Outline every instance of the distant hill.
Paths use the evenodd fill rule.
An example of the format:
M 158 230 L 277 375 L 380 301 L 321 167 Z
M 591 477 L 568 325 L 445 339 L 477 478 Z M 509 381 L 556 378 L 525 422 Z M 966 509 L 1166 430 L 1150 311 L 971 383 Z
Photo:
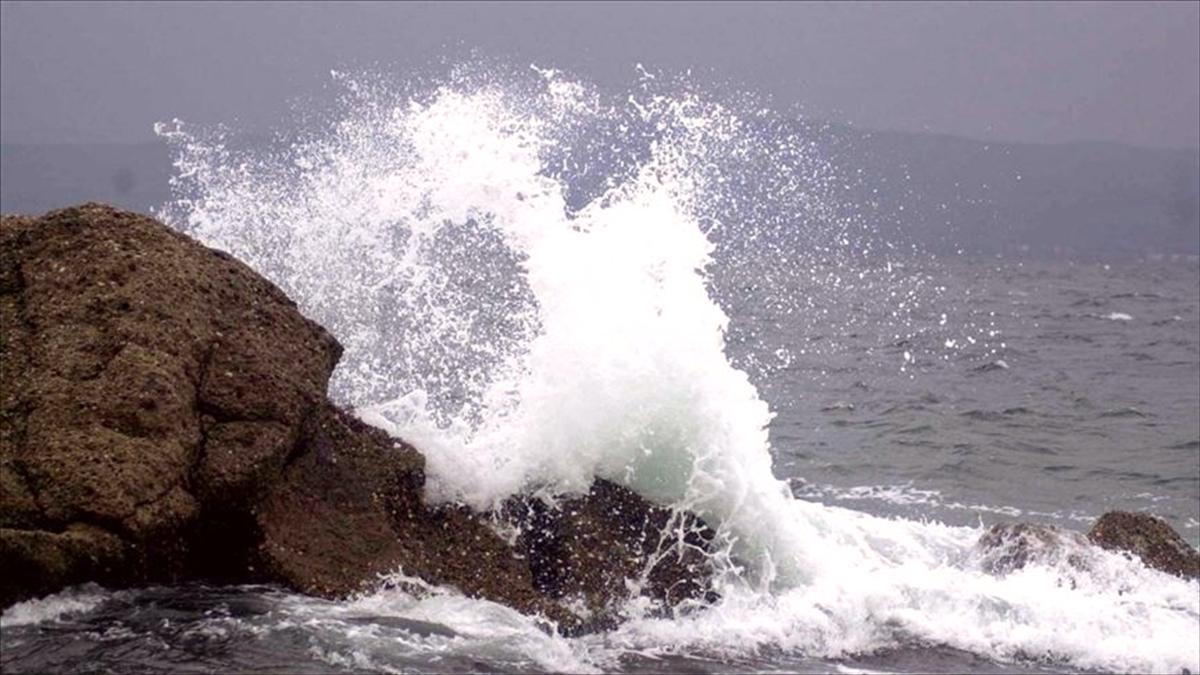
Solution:
M 1007 254 L 1015 257 L 1114 258 L 1161 254 L 1200 255 L 1200 150 L 1149 149 L 1110 143 L 1028 144 L 988 143 L 941 135 L 888 132 L 857 132 L 844 130 L 827 132 L 829 154 L 844 168 L 862 168 L 862 177 L 846 192 L 856 208 L 862 209 L 890 239 L 909 240 L 937 253 Z
M 1148 149 L 1108 143 L 1078 143 L 1051 145 L 990 143 L 941 135 L 862 131 L 844 127 L 823 126 L 806 130 L 841 170 L 852 176 L 840 198 L 891 242 L 913 243 L 930 252 L 1083 259 L 1140 257 L 1150 255 L 1200 256 L 1200 150 Z M 169 200 L 170 154 L 165 144 L 0 145 L 0 212 L 37 213 L 82 201 L 97 200 L 145 212 Z

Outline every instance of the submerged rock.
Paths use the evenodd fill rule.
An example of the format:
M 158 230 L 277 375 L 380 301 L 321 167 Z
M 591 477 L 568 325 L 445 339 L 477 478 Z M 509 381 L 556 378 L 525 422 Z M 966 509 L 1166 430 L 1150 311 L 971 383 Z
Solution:
M 0 502 L 0 606 L 88 580 L 114 586 L 199 579 L 228 582 L 275 581 L 306 593 L 337 597 L 370 587 L 380 574 L 396 571 L 550 618 L 566 630 L 578 630 L 630 592 L 626 580 L 665 606 L 704 594 L 709 574 L 702 523 L 652 506 L 629 491 L 602 482 L 566 509 L 530 509 L 517 543 L 498 537 L 490 517 L 454 505 L 432 506 L 423 501 L 424 459 L 416 449 L 362 423 L 326 400 L 326 387 L 342 348 L 323 328 L 305 318 L 280 290 L 225 253 L 207 248 L 149 218 L 93 203 L 33 218 L 4 216 L 0 228 Z M 586 611 L 568 611 L 567 597 L 587 596 Z M 673 554 L 659 544 L 679 540 Z
M 1089 544 L 1082 534 L 1064 529 L 1027 523 L 1000 523 L 989 528 L 980 538 L 977 547 L 981 555 L 980 562 L 984 570 L 992 574 L 1003 575 L 1023 568 L 1032 563 L 1048 564 L 1052 565 L 1064 562 L 1075 568 L 1082 568 L 1085 564 L 1082 554 Z
M 1163 520 L 1150 514 L 1115 511 L 1103 514 L 1086 536 L 1090 541 L 1105 549 L 1127 552 L 1141 559 L 1145 565 L 1186 579 L 1200 578 L 1200 552 L 1191 546 Z

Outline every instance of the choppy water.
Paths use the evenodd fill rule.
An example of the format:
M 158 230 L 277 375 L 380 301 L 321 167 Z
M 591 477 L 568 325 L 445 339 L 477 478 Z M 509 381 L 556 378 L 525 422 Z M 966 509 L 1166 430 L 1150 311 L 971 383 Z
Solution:
M 345 602 L 327 602 L 262 588 L 84 589 L 13 607 L 4 614 L 3 667 L 8 670 L 224 670 L 861 671 L 1200 671 L 1200 586 L 1152 571 L 1120 556 L 1090 549 L 1086 572 L 1050 561 L 999 578 L 985 572 L 974 546 L 984 525 L 1013 517 L 1081 528 L 1106 509 L 1135 508 L 1162 514 L 1195 542 L 1200 494 L 1200 277 L 1195 264 L 1040 265 L 926 257 L 879 238 L 838 195 L 847 174 L 753 99 L 717 97 L 649 73 L 626 94 L 613 97 L 553 71 L 466 68 L 437 81 L 397 84 L 338 76 L 346 93 L 304 133 L 267 150 L 235 148 L 219 134 L 172 124 L 161 131 L 178 151 L 178 201 L 163 212 L 174 226 L 235 254 L 278 283 L 348 347 L 334 382 L 335 395 L 368 420 L 415 442 L 429 459 L 428 497 L 487 507 L 521 489 L 582 490 L 595 475 L 615 480 L 658 502 L 699 512 L 716 530 L 719 603 L 703 611 L 653 618 L 630 602 L 627 622 L 612 632 L 572 639 L 548 635 L 529 617 L 440 588 L 414 594 L 387 589 Z
M 915 268 L 947 289 L 925 312 L 925 318 L 898 339 L 871 326 L 888 322 L 879 312 L 863 311 L 852 330 L 798 334 L 769 316 L 745 316 L 794 346 L 812 345 L 812 357 L 801 356 L 758 388 L 780 414 L 771 426 L 776 470 L 804 497 L 883 514 L 933 518 L 946 523 L 973 524 L 1016 518 L 1081 529 L 1107 509 L 1147 510 L 1165 518 L 1195 545 L 1200 541 L 1200 331 L 1197 314 L 1199 275 L 1196 264 L 1138 263 L 1111 265 L 948 260 Z M 982 335 L 962 326 L 986 326 Z
M 6 672 L 146 673 L 153 672 L 212 673 L 241 672 L 254 673 L 483 672 L 591 672 L 599 665 L 615 673 L 716 673 L 741 672 L 856 673 L 886 672 L 958 673 L 970 670 L 1004 673 L 1064 672 L 1062 665 L 998 663 L 969 653 L 932 645 L 905 646 L 834 660 L 822 660 L 770 648 L 758 654 L 673 653 L 669 650 L 627 649 L 603 636 L 575 639 L 572 645 L 531 631 L 529 622 L 502 607 L 463 609 L 464 601 L 413 603 L 410 598 L 378 596 L 369 601 L 334 603 L 295 596 L 264 586 L 226 587 L 186 586 L 110 593 L 94 587 L 82 587 L 40 603 L 8 612 L 1 663 Z M 611 654 L 601 662 L 579 660 L 577 653 Z

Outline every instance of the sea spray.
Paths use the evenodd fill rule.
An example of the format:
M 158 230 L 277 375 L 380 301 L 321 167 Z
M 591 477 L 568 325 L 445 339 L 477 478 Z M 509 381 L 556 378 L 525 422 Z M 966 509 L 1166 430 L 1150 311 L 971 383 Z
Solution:
M 732 656 L 769 648 L 833 657 L 910 644 L 946 645 L 1002 659 L 1029 659 L 1117 670 L 1198 670 L 1200 599 L 1195 584 L 1164 576 L 1111 553 L 1091 552 L 1086 570 L 1040 564 L 1000 578 L 983 572 L 973 552 L 979 530 L 880 518 L 794 499 L 772 472 L 767 430 L 772 416 L 750 379 L 725 353 L 731 329 L 713 282 L 767 251 L 779 261 L 813 268 L 812 280 L 836 289 L 856 282 L 841 262 L 870 245 L 830 200 L 831 169 L 804 138 L 785 132 L 762 109 L 721 104 L 694 89 L 647 74 L 629 95 L 614 97 L 550 71 L 497 75 L 469 68 L 415 89 L 339 75 L 345 93 L 331 118 L 295 138 L 281 138 L 270 148 L 240 148 L 230 139 L 177 124 L 159 128 L 177 149 L 177 200 L 164 214 L 174 225 L 241 257 L 277 282 L 348 347 L 334 384 L 338 396 L 368 420 L 416 443 L 429 459 L 429 497 L 487 508 L 517 491 L 581 492 L 596 475 L 617 481 L 654 500 L 698 512 L 717 529 L 723 600 L 705 612 L 665 619 L 639 616 L 597 642 L 574 643 L 587 663 L 605 663 L 614 651 L 695 650 Z M 879 288 L 902 311 L 928 301 L 919 281 Z M 805 295 L 785 291 L 773 301 L 804 309 Z M 901 369 L 920 361 L 906 349 Z
M 770 414 L 744 373 L 730 366 L 723 347 L 728 318 L 710 297 L 705 277 L 714 248 L 705 231 L 720 227 L 718 201 L 731 195 L 722 166 L 763 152 L 730 110 L 690 94 L 671 96 L 647 90 L 616 115 L 583 86 L 542 71 L 543 91 L 531 99 L 526 88 L 479 82 L 443 84 L 427 95 L 381 106 L 376 99 L 358 105 L 323 136 L 293 144 L 283 162 L 269 154 L 259 178 L 272 186 L 256 195 L 244 160 L 232 161 L 226 148 L 200 145 L 178 127 L 161 131 L 179 143 L 186 197 L 171 219 L 203 238 L 260 264 L 311 313 L 343 339 L 348 349 L 337 387 L 370 419 L 419 444 L 428 457 L 431 496 L 488 508 L 522 489 L 582 492 L 595 476 L 608 477 L 662 503 L 693 509 L 710 520 L 771 581 L 770 532 L 736 525 L 737 518 L 761 519 L 771 510 L 759 502 L 784 500 L 786 487 L 771 476 L 766 432 Z M 560 147 L 587 133 L 593 118 L 640 140 L 631 148 L 615 144 L 593 162 L 606 167 L 600 192 L 578 207 L 568 202 L 566 181 L 551 175 L 550 163 L 573 161 Z M 351 82 L 350 91 L 380 93 Z M 479 246 L 491 238 L 504 246 Z

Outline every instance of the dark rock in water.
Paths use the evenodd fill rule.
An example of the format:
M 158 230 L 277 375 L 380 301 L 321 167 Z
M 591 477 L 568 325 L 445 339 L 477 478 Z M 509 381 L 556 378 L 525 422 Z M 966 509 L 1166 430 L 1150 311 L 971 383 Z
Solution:
M 1087 548 L 1089 542 L 1079 533 L 1054 527 L 1023 523 L 1001 523 L 991 527 L 982 535 L 977 545 L 983 569 L 992 574 L 1003 575 L 1023 568 L 1032 563 L 1054 564 L 1063 561 L 1075 568 L 1083 568 L 1085 564 L 1080 552 Z
M 1103 514 L 1086 536 L 1090 541 L 1106 549 L 1127 552 L 1141 559 L 1146 566 L 1188 579 L 1200 578 L 1200 552 L 1193 548 L 1163 520 L 1149 514 L 1114 511 Z
M 685 600 L 714 601 L 707 553 L 715 533 L 694 515 L 651 505 L 631 491 L 606 480 L 596 480 L 586 495 L 549 504 L 537 498 L 526 497 L 510 499 L 503 512 L 520 533 L 516 544 L 528 560 L 536 590 L 548 596 L 587 609 L 589 627 L 612 625 L 618 620 L 621 602 L 636 594 L 652 600 L 660 610 L 670 609 Z
M 51 592 L 84 580 L 118 578 L 129 557 L 126 544 L 117 536 L 99 527 L 76 523 L 59 532 L 36 529 L 0 528 L 0 559 L 3 563 L 4 577 L 0 587 L 5 605 L 25 597 Z
M 566 597 L 582 592 L 589 608 L 609 607 L 625 590 L 625 577 L 648 572 L 647 594 L 668 604 L 703 594 L 710 571 L 703 556 L 703 527 L 693 518 L 674 516 L 615 486 L 600 484 L 571 508 L 540 511 L 516 548 L 493 532 L 489 518 L 455 505 L 432 507 L 423 501 L 424 459 L 415 449 L 362 423 L 326 400 L 326 386 L 342 348 L 324 329 L 303 317 L 284 294 L 243 264 L 143 216 L 92 203 L 35 218 L 5 216 L 0 226 L 0 563 L 0 606 L 88 580 L 112 586 L 202 579 L 236 583 L 273 580 L 303 592 L 335 597 L 372 586 L 380 573 L 396 571 L 549 617 L 566 630 L 579 630 L 589 620 L 566 609 Z M 683 542 L 654 566 L 644 564 L 658 540 Z

